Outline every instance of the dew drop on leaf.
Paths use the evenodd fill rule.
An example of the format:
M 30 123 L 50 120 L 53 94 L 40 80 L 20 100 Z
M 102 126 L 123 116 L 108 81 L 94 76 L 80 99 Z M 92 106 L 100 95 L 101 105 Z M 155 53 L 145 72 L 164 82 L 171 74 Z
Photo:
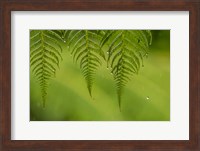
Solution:
M 65 39 L 63 42 L 66 43 Z
M 146 100 L 149 100 L 150 99 L 148 95 L 146 98 Z
M 147 54 L 146 52 L 145 57 L 148 58 L 148 53 Z

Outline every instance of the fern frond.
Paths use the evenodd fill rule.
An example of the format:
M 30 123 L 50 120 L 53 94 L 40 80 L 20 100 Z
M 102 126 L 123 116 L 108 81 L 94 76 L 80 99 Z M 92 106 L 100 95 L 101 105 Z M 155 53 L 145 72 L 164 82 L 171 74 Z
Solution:
M 52 30 L 31 30 L 30 35 L 30 62 L 33 74 L 35 75 L 38 81 L 41 88 L 43 104 L 43 108 L 45 106 L 47 91 L 49 80 L 55 76 L 56 69 L 59 67 L 59 64 L 62 59 L 61 53 L 62 49 L 60 45 L 60 41 L 62 40 L 61 33 L 60 31 Z
M 96 30 L 70 30 L 66 32 L 66 37 L 68 37 L 67 41 L 67 45 L 69 46 L 72 56 L 73 54 L 73 59 L 75 62 L 79 62 L 82 73 L 86 81 L 87 86 L 90 96 L 92 96 L 92 86 L 94 82 L 94 76 L 96 72 L 101 65 L 101 57 L 105 59 L 105 55 L 100 46 L 100 42 L 103 34 Z
M 140 30 L 115 30 L 113 31 L 107 31 L 103 38 L 102 37 L 101 46 L 102 46 L 106 44 L 108 45 L 108 49 L 107 54 L 108 54 L 107 63 L 110 68 L 114 78 L 116 84 L 117 92 L 119 107 L 121 110 L 121 97 L 123 90 L 123 89 L 130 79 L 133 74 L 138 74 L 138 72 L 141 66 L 143 66 L 143 59 L 146 54 L 148 54 L 149 48 L 150 43 L 151 45 L 151 39 L 152 39 L 150 31 Z

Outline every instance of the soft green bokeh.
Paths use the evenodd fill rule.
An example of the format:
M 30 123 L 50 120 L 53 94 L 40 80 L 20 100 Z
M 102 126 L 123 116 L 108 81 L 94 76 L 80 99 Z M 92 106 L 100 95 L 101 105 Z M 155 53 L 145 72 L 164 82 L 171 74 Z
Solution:
M 170 31 L 156 31 L 152 31 L 153 37 L 153 41 L 150 48 L 150 52 L 147 59 L 144 59 L 144 67 L 141 68 L 138 75 L 135 75 L 125 88 L 122 95 L 122 111 L 119 110 L 115 84 L 112 76 L 106 68 L 106 63 L 102 66 L 96 75 L 96 79 L 93 88 L 93 98 L 90 97 L 87 89 L 86 84 L 78 65 L 73 63 L 72 58 L 66 48 L 64 51 L 63 56 L 64 60 L 61 62 L 60 67 L 57 71 L 56 78 L 52 79 L 48 88 L 47 100 L 45 109 L 42 106 L 42 102 L 39 84 L 36 82 L 36 78 L 31 74 L 30 81 L 31 79 L 30 88 L 30 120 L 37 121 L 115 121 L 170 121 Z

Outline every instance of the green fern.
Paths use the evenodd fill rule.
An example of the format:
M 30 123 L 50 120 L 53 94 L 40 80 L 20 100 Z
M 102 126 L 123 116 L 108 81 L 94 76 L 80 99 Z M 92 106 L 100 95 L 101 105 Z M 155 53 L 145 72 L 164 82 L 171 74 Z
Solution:
M 106 33 L 103 38 L 101 42 L 101 47 L 105 45 L 106 44 L 108 45 L 108 49 L 107 54 L 108 54 L 107 61 L 107 65 L 111 70 L 111 75 L 112 73 L 116 84 L 119 105 L 120 111 L 121 109 L 121 95 L 124 87 L 130 79 L 133 74 L 138 74 L 138 72 L 141 66 L 143 66 L 143 58 L 148 55 L 149 47 L 151 43 L 152 39 L 151 32 L 147 30 L 113 30 L 109 31 L 106 31 Z
M 92 86 L 94 82 L 94 76 L 97 70 L 101 65 L 102 64 L 101 59 L 101 57 L 105 58 L 105 56 L 103 52 L 100 47 L 100 42 L 102 38 L 103 34 L 98 32 L 100 31 L 92 30 L 67 30 L 69 31 L 65 31 L 64 36 L 67 40 L 67 45 L 68 45 L 72 55 L 73 55 L 73 59 L 75 62 L 79 62 L 82 73 L 86 81 L 87 86 L 90 96 L 92 96 Z
M 43 103 L 43 107 L 45 107 L 48 83 L 51 78 L 55 77 L 56 70 L 59 65 L 61 59 L 62 61 L 62 57 L 61 55 L 62 49 L 59 42 L 64 40 L 61 38 L 62 32 L 57 30 L 31 30 L 30 35 L 30 49 L 31 53 L 30 54 L 30 60 L 32 71 L 37 78 L 38 81 L 40 85 L 41 89 Z
M 37 78 L 39 82 L 41 89 L 42 94 L 43 106 L 45 106 L 47 91 L 49 80 L 55 76 L 56 70 L 62 58 L 61 51 L 62 53 L 61 42 L 67 43 L 66 44 L 71 53 L 73 57 L 74 62 L 79 62 L 80 67 L 84 77 L 86 81 L 87 86 L 90 96 L 92 96 L 92 88 L 94 81 L 94 77 L 99 67 L 101 66 L 103 59 L 107 61 L 107 68 L 110 68 L 114 78 L 116 84 L 119 107 L 121 111 L 121 96 L 124 88 L 128 81 L 131 80 L 131 76 L 134 74 L 138 74 L 140 67 L 143 66 L 143 58 L 148 56 L 149 45 L 151 45 L 152 37 L 150 30 L 32 30 L 30 34 L 31 36 L 30 42 L 31 44 L 31 59 L 30 59 L 32 71 Z M 104 55 L 103 49 L 107 49 L 107 51 Z M 105 47 L 103 46 L 108 45 Z

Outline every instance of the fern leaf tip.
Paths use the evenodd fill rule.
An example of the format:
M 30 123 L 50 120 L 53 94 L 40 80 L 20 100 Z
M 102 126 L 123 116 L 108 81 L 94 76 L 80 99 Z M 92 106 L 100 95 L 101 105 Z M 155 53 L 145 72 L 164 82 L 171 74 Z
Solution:
M 90 86 L 87 86 L 90 97 L 92 98 L 92 91 Z
M 119 110 L 121 113 L 121 95 L 122 94 L 118 93 L 118 100 Z

